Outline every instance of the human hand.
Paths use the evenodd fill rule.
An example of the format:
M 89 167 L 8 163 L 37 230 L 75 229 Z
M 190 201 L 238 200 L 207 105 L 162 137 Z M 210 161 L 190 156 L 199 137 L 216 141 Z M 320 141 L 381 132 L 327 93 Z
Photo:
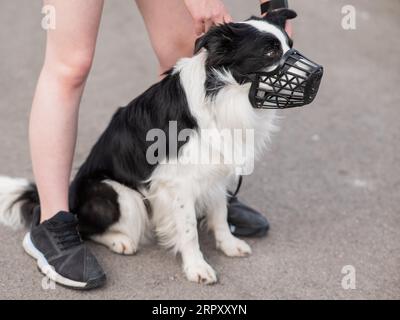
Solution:
M 233 20 L 221 0 L 184 0 L 186 6 L 194 21 L 195 30 L 197 35 L 201 36 L 200 35 L 208 31 L 213 25 L 227 23 L 232 22 Z

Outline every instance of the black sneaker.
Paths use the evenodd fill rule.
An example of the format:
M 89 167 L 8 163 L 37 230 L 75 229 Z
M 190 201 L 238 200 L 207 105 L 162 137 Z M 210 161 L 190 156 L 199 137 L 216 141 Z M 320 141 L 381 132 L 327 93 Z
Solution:
M 95 257 L 83 242 L 77 230 L 77 219 L 74 214 L 67 212 L 60 212 L 50 219 L 40 224 L 40 207 L 35 207 L 33 214 L 33 220 L 30 233 L 27 233 L 23 241 L 23 247 L 27 253 L 37 260 L 37 264 L 40 271 L 54 281 L 62 285 L 75 289 L 90 289 L 102 286 L 106 280 L 106 275 L 97 261 Z
M 228 221 L 231 231 L 235 236 L 250 237 L 262 237 L 266 235 L 269 229 L 269 224 L 267 219 L 263 215 L 252 208 L 240 202 L 238 198 L 234 195 L 230 195 L 228 201 Z
M 239 201 L 237 197 L 242 184 L 243 178 L 242 176 L 239 176 L 238 183 L 235 192 L 228 192 L 228 221 L 230 228 L 231 232 L 236 236 L 261 237 L 265 236 L 269 229 L 269 224 L 267 219 L 260 213 L 250 207 Z

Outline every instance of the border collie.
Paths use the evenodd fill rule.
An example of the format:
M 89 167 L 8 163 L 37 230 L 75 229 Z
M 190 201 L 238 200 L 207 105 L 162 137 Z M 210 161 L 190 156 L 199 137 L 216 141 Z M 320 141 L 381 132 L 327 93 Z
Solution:
M 245 163 L 251 163 L 260 154 L 275 128 L 276 110 L 255 109 L 249 101 L 250 80 L 248 76 L 259 70 L 268 70 L 278 65 L 285 53 L 291 49 L 292 43 L 280 25 L 284 11 L 276 15 L 271 14 L 265 19 L 251 18 L 247 21 L 216 26 L 197 41 L 194 57 L 181 59 L 165 77 L 127 105 L 117 110 L 108 126 L 96 143 L 72 182 L 70 190 L 70 210 L 79 216 L 79 230 L 82 235 L 108 247 L 113 251 L 122 254 L 134 254 L 141 243 L 154 236 L 164 246 L 181 255 L 184 273 L 190 281 L 209 284 L 217 282 L 216 272 L 205 260 L 199 246 L 197 224 L 198 218 L 205 218 L 207 225 L 214 233 L 217 248 L 229 257 L 242 257 L 251 254 L 251 248 L 246 242 L 232 235 L 227 222 L 227 189 L 230 179 L 237 174 L 237 164 L 224 161 L 217 163 L 197 163 L 179 161 L 184 157 L 189 158 L 206 148 L 210 148 L 223 158 L 228 158 L 228 152 L 236 152 L 251 141 L 253 151 L 245 155 Z M 16 226 L 30 220 L 31 210 L 40 203 L 35 185 L 25 180 L 0 177 L 0 220 L 7 225 Z M 239 138 L 230 140 L 231 148 L 223 148 L 214 140 L 204 146 L 203 129 L 217 131 L 252 130 L 254 139 Z M 167 147 L 155 154 L 163 160 L 155 163 L 148 160 L 148 151 L 155 141 L 149 141 L 148 133 L 155 127 L 165 134 Z M 178 154 L 170 151 L 170 122 L 175 122 L 177 131 L 189 130 L 190 134 L 185 139 L 177 141 Z M 239 148 L 235 148 L 236 144 L 244 144 Z

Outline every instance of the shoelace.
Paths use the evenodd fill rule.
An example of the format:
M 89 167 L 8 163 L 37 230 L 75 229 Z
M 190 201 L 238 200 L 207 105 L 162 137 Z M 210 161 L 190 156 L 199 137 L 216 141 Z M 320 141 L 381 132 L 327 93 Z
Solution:
M 70 248 L 81 244 L 82 240 L 77 229 L 77 222 L 73 221 L 75 222 L 70 222 L 66 223 L 66 222 L 55 223 L 49 224 L 49 228 L 52 232 L 54 236 L 57 240 L 57 244 L 61 246 L 61 250 L 66 250 Z

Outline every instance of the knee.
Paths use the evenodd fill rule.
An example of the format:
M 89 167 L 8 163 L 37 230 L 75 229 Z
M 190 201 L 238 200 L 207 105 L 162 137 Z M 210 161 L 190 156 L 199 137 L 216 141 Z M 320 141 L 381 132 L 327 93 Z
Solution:
M 73 54 L 63 57 L 53 57 L 47 58 L 46 56 L 45 63 L 43 69 L 46 72 L 53 75 L 57 81 L 61 82 L 65 86 L 70 88 L 74 88 L 81 87 L 85 82 L 92 66 L 93 56 L 92 52 L 87 52 L 74 52 Z

